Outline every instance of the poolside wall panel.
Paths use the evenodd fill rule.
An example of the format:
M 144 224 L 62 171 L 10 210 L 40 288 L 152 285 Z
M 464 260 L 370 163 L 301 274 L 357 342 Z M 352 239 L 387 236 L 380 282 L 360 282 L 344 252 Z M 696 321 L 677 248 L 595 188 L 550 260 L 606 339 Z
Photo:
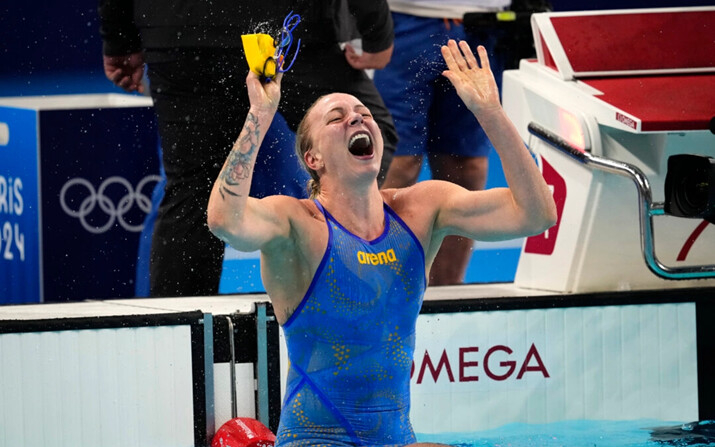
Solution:
M 79 446 L 195 446 L 191 328 L 187 325 L 172 326 L 117 328 L 10 333 L 0 334 L 0 447 Z
M 665 304 L 447 313 L 421 315 L 418 322 L 414 372 L 412 378 L 412 420 L 416 431 L 422 433 L 457 432 L 489 429 L 513 422 L 542 423 L 574 419 L 607 420 L 655 419 L 681 421 L 698 419 L 698 386 L 695 318 L 695 303 L 670 303 Z

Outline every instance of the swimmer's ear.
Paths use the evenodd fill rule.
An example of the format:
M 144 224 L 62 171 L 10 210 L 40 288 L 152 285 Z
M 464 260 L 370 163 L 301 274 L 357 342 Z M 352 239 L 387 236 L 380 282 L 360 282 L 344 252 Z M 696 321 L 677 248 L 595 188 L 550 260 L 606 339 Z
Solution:
M 322 160 L 322 156 L 319 153 L 315 155 L 311 149 L 310 151 L 306 152 L 304 156 L 305 161 L 307 166 L 312 170 L 317 171 L 322 168 L 324 164 Z

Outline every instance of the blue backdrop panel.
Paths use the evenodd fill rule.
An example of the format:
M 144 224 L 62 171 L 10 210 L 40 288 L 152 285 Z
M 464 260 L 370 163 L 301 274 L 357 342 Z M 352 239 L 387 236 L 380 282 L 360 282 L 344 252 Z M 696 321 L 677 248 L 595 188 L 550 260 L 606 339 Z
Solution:
M 37 112 L 33 110 L 26 110 L 0 106 L 0 303 L 15 303 L 38 302 L 41 296 L 40 279 L 38 171 Z
M 147 107 L 49 111 L 41 112 L 40 138 L 42 147 L 41 164 L 44 301 L 60 301 L 96 298 L 133 297 L 134 283 L 138 244 L 145 217 L 151 206 L 151 193 L 158 180 L 157 133 L 152 109 Z

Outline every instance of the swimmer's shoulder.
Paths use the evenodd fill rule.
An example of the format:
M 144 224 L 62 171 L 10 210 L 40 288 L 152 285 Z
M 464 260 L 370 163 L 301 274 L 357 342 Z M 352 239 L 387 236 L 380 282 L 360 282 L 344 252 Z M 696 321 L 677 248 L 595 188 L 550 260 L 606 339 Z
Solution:
M 434 220 L 437 212 L 440 199 L 439 185 L 435 185 L 432 180 L 426 180 L 404 188 L 385 189 L 381 191 L 385 203 L 414 231 L 421 228 L 428 232 L 431 224 Z
M 437 180 L 424 180 L 408 187 L 400 188 L 389 188 L 381 190 L 383 196 L 383 200 L 399 215 L 403 212 L 415 208 L 428 211 L 437 205 L 445 198 L 442 194 L 447 193 L 450 188 L 451 183 Z
M 439 214 L 454 195 L 466 190 L 460 186 L 450 182 L 439 180 L 424 180 L 408 187 L 382 190 L 383 199 L 395 212 L 401 218 L 415 231 L 416 228 L 424 228 L 430 231 Z
M 273 209 L 276 214 L 283 215 L 295 225 L 306 225 L 311 226 L 317 223 L 322 223 L 325 221 L 322 213 L 312 199 L 301 199 L 284 195 L 273 195 L 260 199 L 264 205 Z

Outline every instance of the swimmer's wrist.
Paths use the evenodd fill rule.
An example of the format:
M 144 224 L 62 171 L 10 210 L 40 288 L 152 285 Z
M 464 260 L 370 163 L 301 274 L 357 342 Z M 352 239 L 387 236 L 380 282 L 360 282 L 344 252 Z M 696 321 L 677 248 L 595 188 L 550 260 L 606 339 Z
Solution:
M 255 116 L 261 121 L 267 120 L 272 121 L 272 120 L 277 112 L 277 104 L 276 107 L 267 106 L 269 107 L 251 105 L 249 109 L 249 114 L 253 114 Z
M 500 121 L 505 119 L 506 115 L 503 108 L 499 105 L 496 105 L 485 108 L 481 108 L 475 111 L 471 110 L 480 123 L 484 123 L 485 124 L 489 122 Z

